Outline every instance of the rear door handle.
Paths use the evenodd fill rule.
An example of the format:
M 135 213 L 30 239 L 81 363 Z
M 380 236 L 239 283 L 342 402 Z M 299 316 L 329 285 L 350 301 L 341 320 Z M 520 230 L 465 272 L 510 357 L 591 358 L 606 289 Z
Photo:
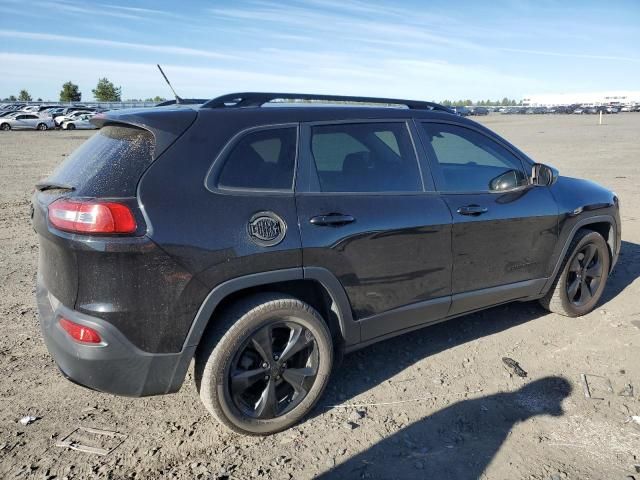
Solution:
M 473 205 L 462 206 L 457 209 L 457 213 L 462 214 L 460 215 L 477 216 L 486 213 L 488 210 L 488 208 L 473 204 Z
M 348 224 L 354 222 L 355 220 L 354 216 L 335 213 L 315 216 L 310 219 L 310 223 L 317 226 L 340 226 Z

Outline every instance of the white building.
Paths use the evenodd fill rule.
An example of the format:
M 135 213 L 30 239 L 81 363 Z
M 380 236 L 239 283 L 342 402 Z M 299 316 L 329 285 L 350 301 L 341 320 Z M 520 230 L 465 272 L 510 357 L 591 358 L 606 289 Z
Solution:
M 613 104 L 628 105 L 640 104 L 640 90 L 638 91 L 611 91 L 597 92 L 575 93 L 547 94 L 527 95 L 523 98 L 522 102 L 524 106 L 550 106 L 580 104 L 592 105 L 596 106 Z

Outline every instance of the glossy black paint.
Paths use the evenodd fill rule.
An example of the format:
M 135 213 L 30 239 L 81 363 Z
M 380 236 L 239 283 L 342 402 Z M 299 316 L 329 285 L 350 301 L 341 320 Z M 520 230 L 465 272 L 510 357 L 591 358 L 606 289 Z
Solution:
M 104 237 L 75 235 L 57 231 L 47 223 L 46 205 L 60 196 L 74 196 L 74 192 L 46 191 L 34 195 L 34 226 L 40 237 L 39 289 L 84 321 L 119 331 L 132 347 L 132 358 L 139 354 L 161 356 L 169 375 L 138 388 L 127 388 L 127 394 L 145 395 L 177 390 L 209 321 L 216 322 L 217 307 L 236 292 L 246 288 L 267 290 L 276 282 L 314 281 L 332 298 L 344 349 L 351 350 L 388 336 L 507 301 L 537 298 L 546 292 L 575 229 L 593 223 L 606 230 L 614 262 L 620 247 L 620 219 L 616 195 L 591 182 L 561 177 L 549 187 L 529 185 L 509 192 L 441 194 L 435 189 L 432 172 L 414 123 L 425 120 L 466 125 L 508 147 L 529 169 L 534 163 L 517 149 L 479 124 L 444 112 L 383 108 L 305 107 L 192 109 L 188 105 L 128 112 L 108 113 L 96 120 L 99 124 L 130 123 L 153 132 L 156 141 L 155 160 L 140 178 L 133 200 L 141 227 L 134 237 Z M 409 194 L 321 193 L 314 191 L 307 122 L 342 122 L 391 119 L 408 123 L 415 145 L 425 190 Z M 300 128 L 295 191 L 282 192 L 222 190 L 205 186 L 205 178 L 222 160 L 225 146 L 242 132 L 257 127 L 294 124 Z M 247 234 L 247 221 L 259 211 L 273 211 L 286 222 L 287 232 L 282 242 L 272 247 L 259 246 Z M 353 221 L 330 225 L 310 222 L 314 217 L 338 214 L 353 217 Z M 102 390 L 117 391 L 91 379 L 84 372 L 78 381 Z M 55 344 L 59 357 L 68 359 L 74 345 Z M 459 214 L 459 208 L 472 205 L 480 209 L 471 215 Z

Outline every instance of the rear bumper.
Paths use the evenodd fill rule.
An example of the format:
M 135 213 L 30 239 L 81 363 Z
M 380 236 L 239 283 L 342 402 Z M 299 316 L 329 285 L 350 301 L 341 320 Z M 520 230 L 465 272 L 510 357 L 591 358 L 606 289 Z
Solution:
M 137 397 L 170 393 L 178 391 L 182 383 L 191 359 L 195 351 L 195 347 L 186 348 L 182 352 L 166 354 L 150 353 L 141 350 L 127 340 L 121 332 L 106 321 L 77 312 L 62 305 L 45 287 L 38 278 L 37 293 L 37 301 L 41 328 L 47 349 L 64 375 L 73 382 L 95 390 L 120 395 Z M 99 345 L 87 345 L 76 342 L 63 330 L 58 321 L 61 316 L 74 322 L 88 326 L 98 331 L 104 342 Z

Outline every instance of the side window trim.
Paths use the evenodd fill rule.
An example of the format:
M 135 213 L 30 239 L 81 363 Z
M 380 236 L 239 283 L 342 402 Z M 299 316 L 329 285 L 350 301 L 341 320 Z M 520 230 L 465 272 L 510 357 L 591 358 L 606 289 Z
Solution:
M 283 196 L 290 196 L 295 193 L 297 172 L 299 166 L 300 152 L 301 132 L 300 123 L 296 122 L 290 123 L 267 124 L 249 127 L 237 133 L 229 140 L 215 157 L 204 178 L 204 185 L 205 189 L 212 193 L 232 195 L 253 195 L 257 193 L 262 193 L 266 195 Z M 285 128 L 296 128 L 296 152 L 294 162 L 294 169 L 291 189 L 266 189 L 258 188 L 230 187 L 218 186 L 219 177 L 228 155 L 239 142 L 248 135 L 257 132 Z
M 431 147 L 427 147 L 428 140 L 426 137 L 426 133 L 420 124 L 437 124 L 454 126 L 472 131 L 497 144 L 502 147 L 515 157 L 520 163 L 522 172 L 529 178 L 531 173 L 525 167 L 529 165 L 529 161 L 523 158 L 522 154 L 514 149 L 509 145 L 499 139 L 488 135 L 483 131 L 470 125 L 463 124 L 453 121 L 449 121 L 442 119 L 427 119 L 415 118 L 414 121 L 418 135 L 435 182 L 435 188 L 439 193 L 448 195 L 475 194 L 504 194 L 504 191 L 481 190 L 450 191 L 442 190 L 437 186 L 444 183 L 444 179 L 442 171 L 436 158 L 434 158 L 435 153 L 431 151 Z M 519 190 L 527 187 L 527 184 L 516 189 Z
M 330 196 L 356 195 L 363 196 L 396 195 L 421 195 L 427 192 L 427 182 L 425 182 L 424 164 L 421 160 L 420 152 L 410 118 L 372 118 L 364 119 L 330 120 L 302 122 L 299 149 L 299 155 L 302 165 L 296 189 L 296 193 Z M 312 148 L 312 128 L 316 126 L 362 124 L 374 124 L 377 123 L 401 123 L 405 125 L 412 147 L 419 174 L 422 190 L 412 191 L 382 191 L 360 192 L 323 192 L 320 188 L 320 184 Z

